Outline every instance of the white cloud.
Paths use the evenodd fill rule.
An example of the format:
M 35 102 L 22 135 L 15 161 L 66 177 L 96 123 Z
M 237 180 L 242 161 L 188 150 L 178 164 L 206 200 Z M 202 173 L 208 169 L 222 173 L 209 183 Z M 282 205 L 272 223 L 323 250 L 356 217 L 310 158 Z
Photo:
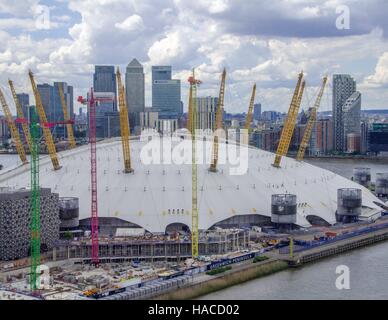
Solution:
M 12 57 L 12 53 L 10 49 L 5 50 L 7 51 L 1 52 L 0 53 L 0 63 L 9 62 L 11 62 Z
M 4 14 L 11 14 L 17 17 L 23 17 L 32 16 L 35 12 L 36 7 L 38 6 L 40 1 L 38 0 L 1 0 L 0 3 L 0 12 Z
M 140 31 L 144 29 L 144 26 L 142 17 L 136 14 L 129 17 L 122 22 L 120 23 L 116 23 L 115 26 L 117 28 L 125 31 L 132 32 L 136 31 Z
M 380 87 L 388 85 L 388 51 L 383 53 L 381 57 L 380 57 L 376 66 L 375 72 L 373 75 L 366 77 L 364 84 L 365 87 Z
M 346 35 L 321 32 L 335 23 L 335 8 L 340 1 L 287 0 L 275 1 L 199 0 L 195 1 L 175 0 L 72 0 L 65 2 L 71 11 L 52 14 L 52 18 L 58 25 L 58 29 L 45 33 L 28 32 L 33 29 L 31 13 L 23 13 L 23 6 L 10 1 L 0 0 L 0 8 L 12 16 L 7 17 L 9 25 L 13 24 L 13 31 L 0 19 L 0 80 L 3 84 L 9 76 L 19 83 L 20 90 L 30 90 L 27 75 L 28 68 L 33 68 L 38 82 L 64 79 L 81 92 L 91 86 L 94 64 L 108 64 L 120 66 L 122 70 L 133 57 L 137 57 L 144 65 L 147 73 L 147 105 L 150 105 L 150 66 L 156 64 L 172 64 L 175 77 L 182 80 L 182 100 L 187 103 L 187 78 L 192 67 L 196 67 L 198 77 L 203 81 L 199 95 L 217 95 L 220 75 L 223 67 L 227 68 L 226 110 L 235 112 L 246 111 L 253 82 L 258 84 L 257 101 L 262 101 L 264 109 L 287 110 L 297 76 L 301 69 L 306 71 L 309 90 L 314 93 L 324 74 L 337 72 L 352 73 L 363 86 L 367 84 L 374 87 L 366 88 L 362 99 L 367 105 L 369 98 L 377 107 L 378 96 L 374 88 L 388 83 L 388 45 L 384 36 L 385 18 L 373 23 L 367 19 L 360 25 L 361 31 Z M 362 16 L 365 7 L 357 2 L 352 5 L 352 16 Z M 19 0 L 24 5 L 39 5 L 39 0 Z M 63 26 L 79 17 L 78 21 L 66 30 Z M 371 12 L 379 12 L 373 5 L 369 4 Z M 268 20 L 270 27 L 260 23 Z M 14 29 L 19 29 L 20 33 L 15 34 Z M 301 36 L 289 36 L 295 33 Z

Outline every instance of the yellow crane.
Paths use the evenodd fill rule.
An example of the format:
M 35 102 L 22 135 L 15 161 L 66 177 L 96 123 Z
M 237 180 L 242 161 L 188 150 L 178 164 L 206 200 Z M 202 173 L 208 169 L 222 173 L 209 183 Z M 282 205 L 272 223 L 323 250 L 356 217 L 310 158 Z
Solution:
M 27 164 L 28 163 L 24 149 L 20 138 L 19 133 L 13 120 L 10 110 L 3 93 L 1 89 L 0 90 L 0 101 L 2 105 L 3 110 L 11 133 L 11 136 L 15 144 L 17 152 L 23 164 Z
M 244 142 L 245 144 L 249 144 L 249 133 L 251 126 L 253 112 L 254 106 L 255 97 L 256 93 L 256 84 L 254 84 L 250 101 L 248 112 L 245 125 L 245 128 L 247 135 Z
M 22 107 L 16 93 L 12 80 L 9 80 L 8 82 L 11 90 L 14 101 L 16 107 L 17 113 L 18 118 L 21 120 L 21 124 L 25 139 L 27 143 L 30 153 L 31 151 L 31 137 L 27 122 L 25 119 L 23 112 Z
M 191 113 L 190 126 L 192 135 L 192 226 L 191 230 L 192 234 L 191 238 L 192 242 L 192 257 L 197 259 L 199 252 L 199 233 L 198 226 L 199 222 L 198 203 L 198 193 L 197 168 L 197 164 L 196 135 L 195 131 L 197 128 L 197 89 L 201 82 L 201 81 L 195 78 L 195 71 L 193 68 L 192 72 L 192 76 L 190 76 L 188 80 L 190 84 L 190 99 L 189 103 L 192 107 Z
M 218 134 L 220 133 L 217 131 L 223 128 L 223 113 L 225 89 L 226 75 L 226 69 L 224 68 L 222 75 L 220 88 L 217 109 L 215 123 L 215 131 L 213 144 L 212 155 L 212 159 L 210 168 L 210 172 L 217 172 L 218 157 L 219 145 L 219 138 Z
M 118 89 L 119 98 L 120 114 L 120 124 L 122 144 L 123 151 L 124 163 L 125 173 L 133 173 L 134 171 L 131 165 L 130 148 L 129 142 L 130 138 L 129 120 L 128 116 L 128 112 L 126 103 L 125 92 L 124 86 L 122 85 L 121 74 L 119 68 L 117 68 L 117 73 L 116 73 Z
M 326 85 L 328 81 L 328 76 L 324 76 L 322 86 L 318 94 L 314 107 L 310 110 L 310 115 L 299 150 L 296 158 L 298 161 L 302 161 L 305 155 L 306 147 L 307 149 L 312 133 L 317 117 L 317 112 L 320 106 L 322 98 Z
M 302 99 L 305 86 L 305 81 L 302 82 L 304 75 L 302 71 L 299 75 L 297 84 L 288 113 L 282 132 L 273 166 L 280 167 L 282 157 L 287 155 L 289 147 L 295 127 L 297 117 L 300 106 Z
M 73 129 L 67 109 L 67 105 L 65 99 L 61 83 L 58 83 L 58 89 L 62 107 L 62 109 L 64 117 L 64 122 L 66 122 L 67 133 L 69 141 L 69 148 L 72 149 L 76 147 L 76 144 L 74 136 Z
M 35 99 L 37 111 L 40 121 L 43 132 L 44 138 L 47 145 L 48 150 L 53 166 L 54 170 L 59 170 L 61 167 L 57 155 L 55 145 L 53 139 L 47 120 L 43 105 L 41 99 L 40 94 L 37 88 L 32 71 L 29 71 L 29 76 L 31 83 Z

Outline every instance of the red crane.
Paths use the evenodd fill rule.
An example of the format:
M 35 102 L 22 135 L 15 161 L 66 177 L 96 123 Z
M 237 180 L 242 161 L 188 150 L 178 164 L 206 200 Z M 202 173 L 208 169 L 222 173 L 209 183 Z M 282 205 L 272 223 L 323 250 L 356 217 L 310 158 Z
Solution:
M 86 100 L 82 96 L 78 97 L 78 102 L 88 106 L 89 116 L 89 139 L 91 154 L 91 228 L 92 250 L 92 262 L 95 266 L 99 266 L 99 241 L 98 236 L 99 232 L 98 213 L 98 205 L 97 182 L 97 165 L 96 142 L 96 106 L 97 102 L 111 102 L 114 100 L 110 98 L 99 98 L 94 96 L 94 91 L 92 87 Z

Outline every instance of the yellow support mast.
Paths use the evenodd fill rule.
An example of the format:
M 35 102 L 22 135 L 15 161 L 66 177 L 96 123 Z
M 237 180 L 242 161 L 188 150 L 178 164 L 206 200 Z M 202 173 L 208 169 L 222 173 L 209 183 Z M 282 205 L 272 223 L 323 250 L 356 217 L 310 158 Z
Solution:
M 58 83 L 58 89 L 62 107 L 63 114 L 64 116 L 64 122 L 67 122 L 66 127 L 67 129 L 67 133 L 69 141 L 69 148 L 72 149 L 76 147 L 76 144 L 73 131 L 73 127 L 71 123 L 70 122 L 70 118 L 67 110 L 67 106 L 62 88 L 61 83 Z
M 9 127 L 11 134 L 12 140 L 14 141 L 16 148 L 18 154 L 23 164 L 27 164 L 28 163 L 24 149 L 20 138 L 19 133 L 14 122 L 8 105 L 1 89 L 0 90 L 0 101 L 2 105 L 3 110 L 6 117 L 7 123 Z
M 189 92 L 189 98 L 188 111 L 187 128 L 190 133 L 192 133 L 192 116 L 193 109 L 192 111 L 193 98 L 192 100 L 193 94 L 193 89 L 192 85 L 190 85 Z
M 282 157 L 287 155 L 289 147 L 295 127 L 297 117 L 300 106 L 302 99 L 305 86 L 305 81 L 302 82 L 304 75 L 302 71 L 299 75 L 297 84 L 292 100 L 287 117 L 282 132 L 274 163 L 273 166 L 279 168 L 281 163 Z
M 31 83 L 35 99 L 37 112 L 38 113 L 45 141 L 47 145 L 48 150 L 53 166 L 54 170 L 59 170 L 61 167 L 57 155 L 55 146 L 51 132 L 48 126 L 47 120 L 43 105 L 41 99 L 40 94 L 37 88 L 32 71 L 29 71 L 29 76 Z
M 117 73 L 116 73 L 118 89 L 120 111 L 120 122 L 121 136 L 123 152 L 124 162 L 124 173 L 133 173 L 134 171 L 131 165 L 130 147 L 129 143 L 130 137 L 129 121 L 125 95 L 125 90 L 122 84 L 121 75 L 119 68 L 117 68 Z
M 304 158 L 306 149 L 308 146 L 317 117 L 317 112 L 320 106 L 322 98 L 326 85 L 328 81 L 328 76 L 324 76 L 322 86 L 316 100 L 315 104 L 310 113 L 310 115 L 304 134 L 296 159 L 301 162 Z
M 246 118 L 245 129 L 247 133 L 247 136 L 245 136 L 244 143 L 245 144 L 249 144 L 249 133 L 251 126 L 252 118 L 253 114 L 254 104 L 256 92 L 256 84 L 254 84 L 252 91 L 252 93 L 249 106 L 248 113 Z
M 219 143 L 219 138 L 218 134 L 220 133 L 217 131 L 223 128 L 223 113 L 225 89 L 226 75 L 226 69 L 224 68 L 222 75 L 219 95 L 216 115 L 215 124 L 215 131 L 213 144 L 212 155 L 212 160 L 211 165 L 209 171 L 214 173 L 217 172 L 218 159 Z
M 251 126 L 253 112 L 254 106 L 255 97 L 256 93 L 256 84 L 254 84 L 252 91 L 252 93 L 250 101 L 249 108 L 246 120 L 245 127 L 246 130 L 249 130 Z
M 31 151 L 31 145 L 32 147 L 31 141 L 31 137 L 28 125 L 23 113 L 22 107 L 16 93 L 12 80 L 9 80 L 8 82 L 11 90 L 14 101 L 16 107 L 17 113 L 18 118 L 21 119 L 21 124 L 25 139 L 27 143 L 30 153 Z
M 192 75 L 189 79 L 190 87 L 190 97 L 191 101 L 189 103 L 192 107 L 191 117 L 190 122 L 192 142 L 192 225 L 191 230 L 192 252 L 192 256 L 194 259 L 198 257 L 199 253 L 199 229 L 198 196 L 197 162 L 196 137 L 196 130 L 198 126 L 197 117 L 197 89 L 201 82 L 195 78 L 195 71 L 193 68 Z

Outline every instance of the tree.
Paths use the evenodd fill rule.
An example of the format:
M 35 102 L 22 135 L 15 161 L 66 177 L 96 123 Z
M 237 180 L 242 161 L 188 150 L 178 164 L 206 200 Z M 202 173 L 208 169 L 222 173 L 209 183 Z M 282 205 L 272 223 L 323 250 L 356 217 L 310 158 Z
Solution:
M 74 237 L 73 236 L 71 232 L 70 231 L 66 231 L 64 234 L 65 239 L 70 240 Z

